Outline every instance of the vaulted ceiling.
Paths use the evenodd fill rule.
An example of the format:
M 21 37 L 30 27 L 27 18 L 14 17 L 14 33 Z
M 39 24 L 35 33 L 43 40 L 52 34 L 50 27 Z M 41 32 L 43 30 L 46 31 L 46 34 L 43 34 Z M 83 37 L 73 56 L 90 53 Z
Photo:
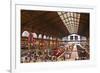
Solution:
M 38 34 L 44 34 L 50 36 L 58 37 L 62 37 L 66 36 L 70 34 L 68 30 L 61 19 L 57 12 L 53 11 L 37 11 L 33 10 L 35 11 L 31 10 L 21 10 L 21 32 L 25 31 L 26 30 L 30 32 L 34 32 Z M 77 35 L 78 34 L 84 36 L 89 37 L 89 13 L 80 13 L 80 19 L 78 31 Z

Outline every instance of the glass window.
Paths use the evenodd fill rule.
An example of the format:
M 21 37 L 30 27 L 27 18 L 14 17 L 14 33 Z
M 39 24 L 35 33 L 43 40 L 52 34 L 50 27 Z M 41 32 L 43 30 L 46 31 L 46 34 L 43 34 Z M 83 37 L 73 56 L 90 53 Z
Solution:
M 63 14 L 61 13 L 63 12 L 58 12 L 59 15 Z
M 78 20 L 80 18 L 80 14 L 77 14 Z
M 46 35 L 45 36 L 44 34 L 43 39 L 46 39 Z
M 64 19 L 63 15 L 60 16 L 62 20 Z
M 34 38 L 37 38 L 37 34 L 36 33 L 32 33 Z
M 75 40 L 78 40 L 78 36 L 75 36 Z
M 74 17 L 77 18 L 77 14 L 75 13 L 74 12 Z
M 71 17 L 73 17 L 73 13 L 72 12 L 70 13 Z
M 70 36 L 70 40 L 73 40 L 73 36 Z
M 64 14 L 64 18 L 67 18 L 67 16 L 68 15 Z
M 22 37 L 28 37 L 29 36 L 29 32 L 28 31 L 25 31 L 22 33 Z
M 78 28 L 79 24 L 80 17 L 80 13 L 72 12 L 60 12 L 62 13 L 58 13 L 61 19 L 66 26 L 66 27 L 69 31 L 71 33 L 77 33 L 78 30 L 75 28 Z
M 38 38 L 42 38 L 42 33 L 41 35 L 40 33 Z

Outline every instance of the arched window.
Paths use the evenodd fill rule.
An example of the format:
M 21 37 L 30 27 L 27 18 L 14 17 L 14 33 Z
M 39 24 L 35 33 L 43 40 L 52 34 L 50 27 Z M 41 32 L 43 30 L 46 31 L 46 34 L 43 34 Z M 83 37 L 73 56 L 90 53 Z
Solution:
M 46 39 L 46 35 L 45 36 L 44 34 L 43 39 Z
M 35 33 L 31 33 L 33 34 L 33 38 L 37 38 L 37 34 Z
M 28 31 L 25 31 L 22 33 L 22 37 L 28 37 L 29 36 L 29 32 Z
M 73 40 L 73 36 L 70 36 L 70 40 Z
M 49 36 L 47 36 L 47 39 L 49 39 Z
M 41 39 L 42 38 L 42 34 L 38 34 L 40 35 L 37 37 Z
M 78 36 L 75 36 L 75 40 L 78 40 Z
M 52 40 L 52 37 L 50 37 L 50 40 Z

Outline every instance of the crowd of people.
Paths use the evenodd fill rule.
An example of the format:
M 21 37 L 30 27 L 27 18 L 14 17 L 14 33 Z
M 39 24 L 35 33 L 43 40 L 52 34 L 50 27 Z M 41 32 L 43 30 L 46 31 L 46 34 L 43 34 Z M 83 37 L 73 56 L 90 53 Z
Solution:
M 62 61 L 70 58 L 71 54 L 71 52 L 73 49 L 73 45 L 69 45 L 71 46 L 60 46 L 56 48 L 47 48 L 43 49 L 35 47 L 30 49 L 22 49 L 21 52 L 21 63 L 25 63 L 34 62 L 41 62 L 54 61 L 58 61 L 62 60 Z
M 52 62 L 59 61 L 63 61 L 71 59 L 71 55 L 73 52 L 74 45 L 75 45 L 77 44 L 68 44 L 61 46 L 61 45 L 55 48 L 51 48 L 47 47 L 49 48 L 43 48 L 45 49 L 41 48 L 43 49 L 39 48 L 39 46 L 37 47 L 35 46 L 29 49 L 21 49 L 21 63 L 25 63 L 38 62 Z M 78 58 L 75 58 L 75 60 L 82 60 L 89 59 L 89 55 L 86 51 L 86 49 L 83 49 L 81 46 L 77 45 L 77 46 Z
M 80 45 L 82 46 L 77 45 L 77 50 L 78 48 L 77 52 L 78 50 L 79 60 L 85 60 L 90 59 L 90 58 L 89 54 L 90 55 L 89 51 L 90 53 L 89 45 L 88 45 L 85 43 L 81 43 Z

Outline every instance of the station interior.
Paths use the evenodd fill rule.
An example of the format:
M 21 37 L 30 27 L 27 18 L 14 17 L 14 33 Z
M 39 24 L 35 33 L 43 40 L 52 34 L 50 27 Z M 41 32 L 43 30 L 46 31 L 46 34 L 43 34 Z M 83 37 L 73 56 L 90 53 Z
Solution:
M 49 62 L 66 61 L 89 60 L 90 60 L 90 48 L 89 41 L 90 43 L 89 28 L 89 18 L 90 14 L 89 13 L 79 12 L 55 11 L 50 11 L 28 10 L 21 10 L 21 34 L 20 32 L 21 40 L 21 56 L 21 63 L 26 63 L 43 62 Z

